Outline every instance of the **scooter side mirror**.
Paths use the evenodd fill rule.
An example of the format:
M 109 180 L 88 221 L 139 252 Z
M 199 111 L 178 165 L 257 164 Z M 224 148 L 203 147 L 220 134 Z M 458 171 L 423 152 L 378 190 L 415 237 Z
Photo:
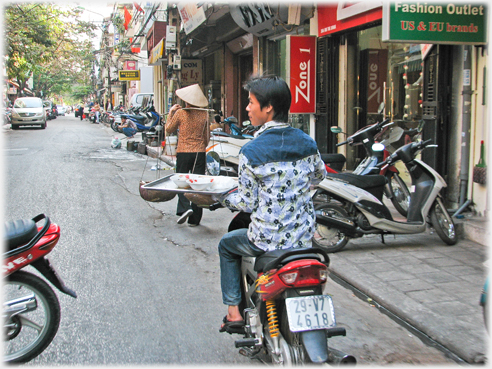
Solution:
M 342 129 L 340 127 L 336 126 L 332 126 L 331 128 L 330 126 L 330 131 L 333 133 L 337 134 L 342 133 Z

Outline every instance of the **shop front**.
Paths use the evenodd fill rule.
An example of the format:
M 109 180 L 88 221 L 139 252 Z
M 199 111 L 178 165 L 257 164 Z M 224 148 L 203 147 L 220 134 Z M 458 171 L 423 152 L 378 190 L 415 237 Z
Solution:
M 480 74 L 477 58 L 482 47 L 463 46 L 455 40 L 438 41 L 432 34 L 423 39 L 388 36 L 386 28 L 391 22 L 387 9 L 367 3 L 356 3 L 344 6 L 340 4 L 318 4 L 318 89 L 316 137 L 321 152 L 337 152 L 336 143 L 345 137 L 338 137 L 330 132 L 330 126 L 338 126 L 349 135 L 365 126 L 381 119 L 380 110 L 397 125 L 405 129 L 423 127 L 421 138 L 434 140 L 438 147 L 423 153 L 422 159 L 442 175 L 448 184 L 446 198 L 449 208 L 457 208 L 463 201 L 463 184 L 460 178 L 464 169 L 461 140 L 463 129 L 462 101 L 463 89 L 463 73 Z M 409 28 L 421 26 L 420 35 L 424 34 L 422 28 L 437 27 L 433 22 L 440 23 L 433 17 L 417 14 L 419 22 L 409 23 L 400 19 L 398 24 L 393 21 L 393 27 Z M 337 150 L 347 156 L 347 169 L 354 169 L 365 155 L 359 148 L 346 145 Z M 468 72 L 464 72 L 464 57 L 468 47 L 475 61 Z M 477 115 L 477 120 L 471 122 L 471 131 L 485 125 Z M 464 151 L 470 148 L 469 142 Z M 475 25 L 484 23 L 475 21 Z

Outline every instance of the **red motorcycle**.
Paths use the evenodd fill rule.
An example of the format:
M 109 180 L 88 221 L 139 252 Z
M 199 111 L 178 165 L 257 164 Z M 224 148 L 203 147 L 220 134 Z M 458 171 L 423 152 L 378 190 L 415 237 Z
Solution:
M 54 286 L 62 292 L 74 298 L 78 297 L 74 291 L 66 287 L 46 256 L 51 252 L 58 242 L 60 237 L 60 226 L 51 223 L 49 218 L 42 213 L 33 218 L 5 222 L 6 251 L 4 255 L 3 273 L 4 295 L 3 313 L 4 323 L 4 362 L 13 363 L 21 363 L 30 361 L 44 351 L 52 341 L 57 332 L 60 321 L 60 305 L 57 297 L 52 288 L 40 277 L 22 269 L 29 265 L 33 266 Z M 38 223 L 43 220 L 44 224 L 38 228 Z

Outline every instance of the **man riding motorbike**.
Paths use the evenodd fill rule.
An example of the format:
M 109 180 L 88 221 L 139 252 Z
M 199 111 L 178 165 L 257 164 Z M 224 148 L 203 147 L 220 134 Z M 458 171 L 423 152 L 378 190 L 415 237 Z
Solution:
M 326 170 L 314 140 L 302 131 L 291 127 L 288 123 L 288 114 L 291 103 L 291 94 L 288 86 L 284 80 L 278 77 L 257 77 L 249 80 L 244 87 L 249 93 L 249 103 L 246 109 L 252 126 L 262 126 L 255 134 L 255 138 L 242 147 L 239 156 L 238 189 L 233 192 L 215 199 L 230 209 L 251 213 L 251 222 L 248 229 L 239 229 L 225 234 L 219 244 L 222 296 L 224 304 L 228 306 L 228 312 L 219 331 L 224 333 L 229 328 L 237 328 L 245 325 L 239 306 L 241 301 L 240 270 L 242 256 L 258 256 L 266 252 L 281 249 L 311 247 L 311 242 L 315 229 L 315 213 L 309 190 L 311 185 L 319 184 L 325 176 Z

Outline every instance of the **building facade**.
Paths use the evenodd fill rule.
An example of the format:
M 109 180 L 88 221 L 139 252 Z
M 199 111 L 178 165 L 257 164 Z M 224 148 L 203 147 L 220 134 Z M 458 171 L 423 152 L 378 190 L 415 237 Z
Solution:
M 293 101 L 304 100 L 309 104 L 293 106 L 289 119 L 293 126 L 303 130 L 315 139 L 321 153 L 341 152 L 347 157 L 346 169 L 352 170 L 365 155 L 356 147 L 335 147 L 344 138 L 331 132 L 330 127 L 337 126 L 349 134 L 381 118 L 378 111 L 383 107 L 383 114 L 404 129 L 422 127 L 421 139 L 432 139 L 439 146 L 422 154 L 423 160 L 436 169 L 449 184 L 444 194 L 447 207 L 454 210 L 465 207 L 484 217 L 488 211 L 487 185 L 473 177 L 482 154 L 489 146 L 486 70 L 488 55 L 486 33 L 486 8 L 480 4 L 457 5 L 442 3 L 442 8 L 426 4 L 419 8 L 403 2 L 384 6 L 365 2 L 341 3 L 274 4 L 270 3 L 216 4 L 195 3 L 179 4 L 156 3 L 142 13 L 133 5 L 126 5 L 133 11 L 132 28 L 142 30 L 133 34 L 133 43 L 140 47 L 139 66 L 144 58 L 153 69 L 153 88 L 156 110 L 164 115 L 175 102 L 174 90 L 195 83 L 200 84 L 209 100 L 209 107 L 224 117 L 234 115 L 241 124 L 248 119 L 246 111 L 248 96 L 242 85 L 251 74 L 276 74 L 287 80 L 293 92 Z M 150 20 L 158 12 L 162 12 L 158 22 Z M 405 32 L 412 34 L 408 39 Z

